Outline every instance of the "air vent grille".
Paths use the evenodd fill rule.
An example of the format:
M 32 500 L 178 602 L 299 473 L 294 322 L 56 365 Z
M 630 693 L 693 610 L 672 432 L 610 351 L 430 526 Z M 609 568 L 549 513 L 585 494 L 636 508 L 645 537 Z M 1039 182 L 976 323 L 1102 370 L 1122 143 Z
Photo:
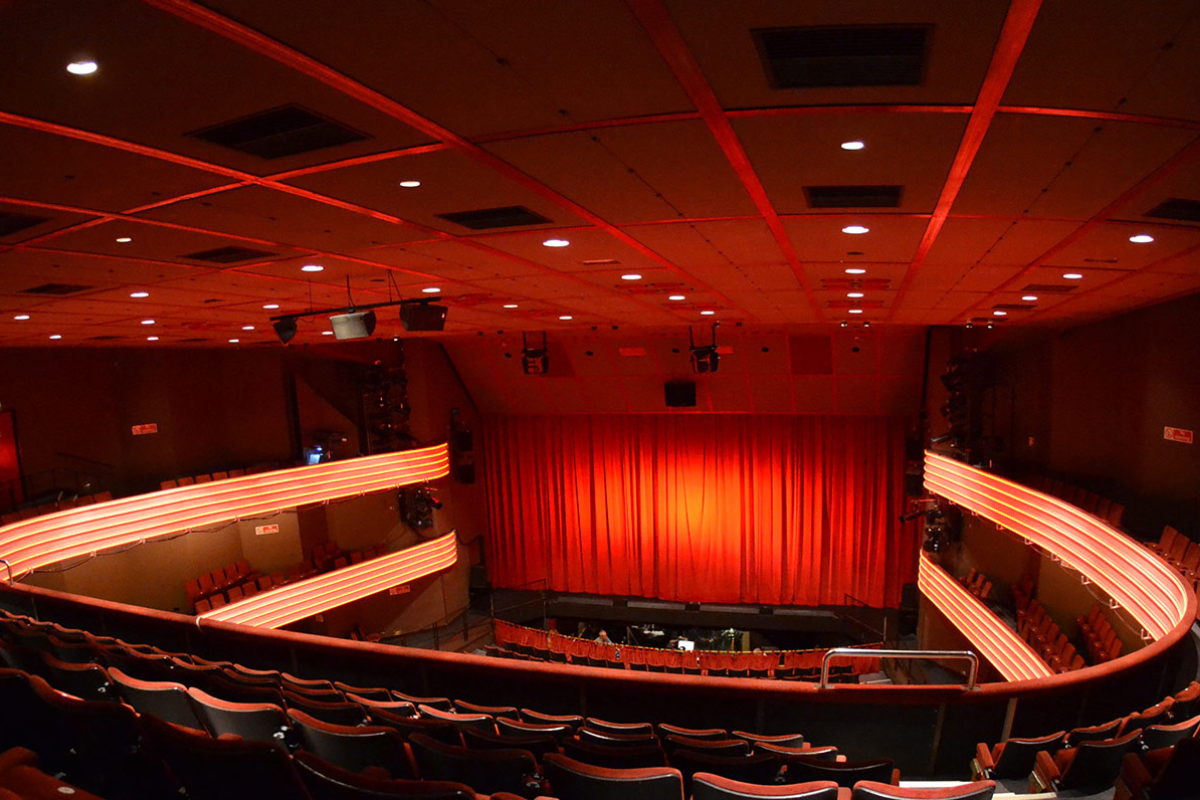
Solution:
M 609 258 L 597 259 L 585 260 L 580 263 L 586 266 L 594 266 L 617 265 L 620 263 L 617 259 Z
M 1076 287 L 1072 285 L 1051 284 L 1053 285 L 1031 284 L 1024 287 L 1021 291 L 1024 293 L 1043 295 L 1052 294 L 1065 294 L 1074 291 Z
M 91 286 L 56 283 L 49 283 L 25 289 L 20 292 L 25 294 L 56 295 L 60 296 L 73 294 L 95 288 Z
M 188 136 L 267 160 L 271 160 L 363 140 L 371 137 L 316 114 L 298 105 L 288 105 L 189 133 Z
M 179 343 L 195 343 L 206 342 L 210 340 L 202 337 L 195 337 L 193 338 L 189 338 L 181 339 Z
M 847 186 L 805 186 L 804 190 L 811 208 L 899 208 L 903 187 L 896 185 L 849 185 Z
M 269 258 L 278 255 L 274 253 L 247 248 L 230 246 L 183 255 L 182 258 L 192 260 L 226 264 Z
M 0 212 L 0 237 L 6 237 L 48 221 L 51 218 L 8 212 Z
M 771 87 L 777 89 L 884 86 L 919 86 L 923 76 L 926 44 L 930 28 L 926 26 L 832 26 L 807 28 L 761 29 L 753 31 Z
M 522 206 L 501 207 L 440 214 L 436 217 L 473 230 L 485 230 L 489 229 L 535 225 L 550 223 L 550 219 L 544 217 Z
M 1174 198 L 1159 204 L 1144 215 L 1148 217 L 1196 223 L 1200 223 L 1200 201 L 1180 198 Z
M 123 337 L 115 335 L 101 335 L 99 336 L 88 337 L 87 341 L 110 341 L 122 339 Z

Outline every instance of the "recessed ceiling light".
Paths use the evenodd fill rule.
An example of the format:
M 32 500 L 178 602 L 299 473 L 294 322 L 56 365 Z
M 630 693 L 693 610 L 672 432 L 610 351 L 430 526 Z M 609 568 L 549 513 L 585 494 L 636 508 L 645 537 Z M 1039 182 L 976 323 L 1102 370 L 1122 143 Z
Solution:
M 544 241 L 543 245 L 547 247 L 565 247 L 570 244 L 569 240 L 553 238 Z
M 142 326 L 143 325 L 151 325 L 155 324 L 155 320 L 153 319 L 145 319 L 141 321 Z
M 17 321 L 24 321 L 30 319 L 30 315 L 26 314 L 19 314 L 15 315 L 13 319 Z
M 268 310 L 275 310 L 279 308 L 279 304 L 271 303 L 263 305 L 263 309 Z
M 415 180 L 405 180 L 399 182 L 399 186 L 405 188 L 415 188 L 420 186 L 422 182 Z
M 130 298 L 141 299 L 149 297 L 149 293 L 144 291 L 138 291 L 130 293 Z
M 1079 280 L 1083 278 L 1083 275 L 1079 273 L 1066 273 L 1062 275 L 1064 279 L 1073 280 Z
M 251 331 L 255 330 L 255 326 L 251 325 L 244 325 L 246 326 L 242 326 L 242 330 L 245 331 Z
M 1154 237 L 1148 234 L 1137 234 L 1129 238 L 1129 241 L 1133 243 L 1149 243 L 1154 241 Z
M 713 310 L 703 310 L 699 313 L 706 316 L 715 315 L 716 312 Z
M 160 337 L 156 336 L 148 336 L 146 341 L 158 341 Z
M 853 309 L 849 309 L 849 313 L 854 314 L 862 314 L 864 310 L 856 308 L 851 308 Z
M 1034 295 L 1025 295 L 1021 297 L 1021 301 L 1030 302 L 1035 302 L 1038 300 L 1038 296 Z
M 422 292 L 427 294 L 438 293 L 441 291 L 440 287 L 426 287 L 422 289 Z
M 93 61 L 70 62 L 66 67 L 69 73 L 76 75 L 87 75 L 95 73 L 99 66 Z
M 642 275 L 635 273 L 628 273 L 621 276 L 621 280 L 632 281 L 636 281 L 642 279 Z
M 685 295 L 681 295 L 675 294 L 677 295 L 671 295 L 667 298 L 671 301 L 682 301 L 686 299 Z
M 846 274 L 859 275 L 867 273 L 865 268 L 859 268 L 852 267 L 850 268 L 846 268 L 844 271 Z
M 999 317 L 1007 316 L 1007 312 L 1002 310 L 994 310 L 992 315 Z
M 867 227 L 859 225 L 850 225 L 842 228 L 842 232 L 845 233 L 855 235 L 864 234 L 870 231 Z
M 570 315 L 561 315 L 558 320 L 565 321 L 569 321 L 573 319 L 574 318 Z
M 855 151 L 864 149 L 865 145 L 863 141 L 847 141 L 840 144 L 841 149 L 849 151 Z
M 239 343 L 241 339 L 235 338 L 231 338 L 227 341 L 230 343 Z
M 322 331 L 322 335 L 329 336 L 329 335 L 333 335 L 333 332 L 329 330 L 325 330 L 327 331 Z
M 131 237 L 120 237 L 115 240 L 118 243 L 128 243 L 132 241 Z
M 309 272 L 314 273 L 323 271 L 324 267 L 320 265 L 313 264 L 310 264 L 302 266 L 301 270 L 305 272 Z
M 859 292 L 850 292 L 846 294 L 848 298 L 855 299 L 863 298 L 865 293 Z
M 518 304 L 514 303 L 509 303 L 511 304 L 505 304 L 504 303 L 503 308 L 508 309 L 513 309 L 518 308 Z
M 58 340 L 62 339 L 62 335 L 58 334 L 55 334 L 48 337 L 52 340 Z

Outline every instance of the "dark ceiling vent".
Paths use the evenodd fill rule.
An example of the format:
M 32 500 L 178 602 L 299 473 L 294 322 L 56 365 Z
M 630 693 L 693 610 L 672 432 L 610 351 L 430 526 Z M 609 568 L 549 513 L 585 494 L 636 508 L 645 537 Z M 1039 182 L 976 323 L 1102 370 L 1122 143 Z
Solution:
M 192 260 L 226 264 L 254 260 L 260 260 L 278 255 L 274 253 L 247 248 L 232 246 L 228 246 L 184 255 L 180 257 Z
M 47 221 L 51 218 L 8 212 L 0 212 L 0 237 L 5 237 L 19 232 Z
M 1007 312 L 1016 311 L 1028 311 L 1033 310 L 1037 307 L 1028 303 L 1009 303 L 1007 304 L 998 304 L 994 306 L 994 310 L 999 310 Z
M 48 283 L 22 290 L 19 293 L 46 295 L 69 295 L 95 288 L 91 286 L 56 283 Z
M 1038 294 L 1064 294 L 1069 293 L 1075 290 L 1077 286 L 1057 284 L 1051 285 L 1032 284 L 1026 286 L 1021 290 L 1023 293 Z
M 297 105 L 288 105 L 189 133 L 190 137 L 268 160 L 290 156 L 367 139 L 367 135 L 325 118 Z
M 550 219 L 544 217 L 522 206 L 508 206 L 459 212 L 455 212 L 435 215 L 439 218 L 473 230 L 482 230 L 499 228 L 525 226 L 551 223 Z
M 123 337 L 115 335 L 100 335 L 100 336 L 87 337 L 87 341 L 110 341 L 122 339 Z
M 1117 264 L 1119 259 L 1113 258 L 1085 258 L 1081 260 L 1085 263 Z
M 209 341 L 209 339 L 201 337 L 196 337 L 190 338 L 181 339 L 179 343 L 196 343 Z
M 846 186 L 805 186 L 804 191 L 811 208 L 899 208 L 903 187 L 896 185 L 848 185 Z
M 581 262 L 583 265 L 590 266 L 618 265 L 620 263 L 617 259 L 611 258 L 606 258 L 602 259 L 595 259 L 585 260 Z
M 832 26 L 807 28 L 761 29 L 752 31 L 765 67 L 769 83 L 775 89 L 920 85 L 923 76 L 926 45 L 930 26 Z
M 1178 198 L 1174 198 L 1164 202 L 1147 212 L 1145 216 L 1149 217 L 1196 223 L 1200 223 L 1200 201 L 1196 200 Z

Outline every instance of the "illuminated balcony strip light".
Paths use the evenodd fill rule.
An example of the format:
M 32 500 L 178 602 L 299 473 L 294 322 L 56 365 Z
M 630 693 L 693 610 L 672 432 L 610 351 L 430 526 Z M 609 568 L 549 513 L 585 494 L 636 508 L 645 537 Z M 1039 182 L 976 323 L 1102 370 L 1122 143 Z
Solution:
M 1000 673 L 1007 680 L 1025 680 L 1048 677 L 1054 674 L 1047 664 L 1013 631 L 991 612 L 988 608 L 922 552 L 918 572 L 918 587 L 933 603 Z
M 1066 502 L 938 454 L 926 452 L 925 486 L 930 490 L 1022 537 L 1053 555 L 1099 587 L 1130 614 L 1153 640 L 1161 639 L 1189 617 L 1190 589 L 1164 561 L 1099 519 Z
M 441 478 L 449 474 L 448 445 L 442 444 L 431 447 L 276 471 L 182 487 L 61 511 L 0 527 L 0 558 L 9 560 L 15 578 L 54 563 L 247 517 L 263 516 L 294 507 L 379 491 Z
M 457 559 L 456 536 L 452 531 L 437 539 L 390 554 L 268 591 L 199 615 L 199 621 L 220 621 L 273 629 L 440 571 L 454 565 Z

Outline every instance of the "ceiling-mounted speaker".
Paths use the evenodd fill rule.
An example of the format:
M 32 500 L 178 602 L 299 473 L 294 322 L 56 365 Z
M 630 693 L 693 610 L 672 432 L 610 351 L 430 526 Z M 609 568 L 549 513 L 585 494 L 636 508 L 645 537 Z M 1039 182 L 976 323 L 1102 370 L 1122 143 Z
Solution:
M 443 331 L 447 314 L 447 307 L 422 303 L 420 304 L 406 304 L 401 306 L 400 313 L 400 319 L 405 331 L 414 332 Z
M 696 406 L 696 385 L 694 381 L 679 380 L 675 381 L 669 381 L 664 384 L 665 403 L 667 407 L 684 407 L 691 408 Z
M 377 321 L 375 311 L 357 312 L 332 316 L 330 319 L 335 339 L 340 340 L 356 339 L 369 337 L 375 330 Z

